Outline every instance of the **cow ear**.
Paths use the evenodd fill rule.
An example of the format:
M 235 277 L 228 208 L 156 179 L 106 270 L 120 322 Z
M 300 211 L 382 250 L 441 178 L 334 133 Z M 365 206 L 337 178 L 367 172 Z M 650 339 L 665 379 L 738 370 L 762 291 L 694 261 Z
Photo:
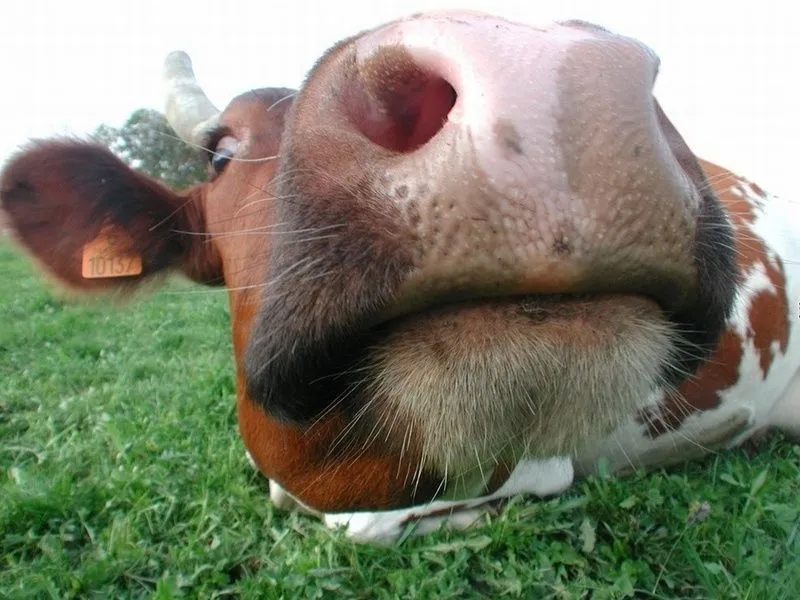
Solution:
M 21 244 L 30 251 L 43 267 L 69 288 L 88 291 L 130 287 L 170 268 L 182 268 L 194 279 L 213 279 L 221 267 L 211 244 L 203 243 L 205 230 L 198 190 L 185 196 L 173 192 L 158 182 L 132 170 L 106 148 L 92 143 L 72 140 L 37 141 L 11 159 L 0 177 L 0 202 L 12 230 Z

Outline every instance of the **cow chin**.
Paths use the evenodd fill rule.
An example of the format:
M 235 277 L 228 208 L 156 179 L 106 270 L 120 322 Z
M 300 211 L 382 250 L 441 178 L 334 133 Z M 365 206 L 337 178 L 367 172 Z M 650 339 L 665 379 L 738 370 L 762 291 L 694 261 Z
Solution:
M 657 303 L 639 296 L 611 295 L 599 297 L 528 297 L 451 305 L 400 318 L 386 325 L 388 332 L 369 354 L 361 397 L 366 399 L 359 412 L 366 434 L 385 439 L 397 452 L 420 456 L 421 466 L 451 478 L 470 479 L 504 461 L 514 465 L 519 459 L 572 455 L 601 436 L 606 435 L 651 397 L 656 387 L 664 384 L 661 375 L 674 354 L 675 333 Z

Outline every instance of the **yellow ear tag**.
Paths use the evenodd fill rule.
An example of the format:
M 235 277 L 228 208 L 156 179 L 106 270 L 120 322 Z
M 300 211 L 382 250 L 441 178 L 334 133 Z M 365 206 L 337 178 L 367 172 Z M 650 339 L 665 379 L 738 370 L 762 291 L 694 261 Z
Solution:
M 124 233 L 112 227 L 103 227 L 96 239 L 84 245 L 82 259 L 82 277 L 86 279 L 109 278 L 136 276 L 142 274 L 142 261 L 139 255 L 130 251 L 131 245 Z

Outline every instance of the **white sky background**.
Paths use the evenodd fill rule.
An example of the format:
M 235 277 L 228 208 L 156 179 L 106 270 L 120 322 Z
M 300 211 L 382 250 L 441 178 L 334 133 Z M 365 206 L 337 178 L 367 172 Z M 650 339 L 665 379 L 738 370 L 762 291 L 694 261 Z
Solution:
M 86 134 L 103 121 L 118 126 L 138 107 L 161 108 L 160 79 L 162 58 L 171 50 L 183 49 L 191 54 L 199 81 L 215 104 L 222 109 L 232 97 L 253 87 L 276 86 L 297 87 L 320 54 L 339 39 L 399 16 L 421 10 L 448 7 L 474 8 L 530 23 L 566 18 L 582 18 L 637 38 L 654 48 L 662 59 L 656 94 L 665 110 L 697 154 L 756 180 L 762 186 L 790 197 L 798 186 L 790 179 L 800 167 L 800 104 L 796 87 L 800 79 L 800 25 L 791 2 L 778 0 L 738 3 L 734 0 L 586 1 L 413 0 L 378 2 L 280 0 L 238 1 L 130 0 L 0 1 L 0 163 L 29 137 L 65 133 Z

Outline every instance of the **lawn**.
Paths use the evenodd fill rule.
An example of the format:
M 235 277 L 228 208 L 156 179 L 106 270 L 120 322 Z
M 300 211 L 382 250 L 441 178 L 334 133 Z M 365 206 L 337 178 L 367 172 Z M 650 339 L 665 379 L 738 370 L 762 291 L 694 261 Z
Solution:
M 628 598 L 798 598 L 800 576 L 800 449 L 777 437 L 768 441 L 757 456 L 737 451 L 666 472 L 640 474 L 623 479 L 598 476 L 580 483 L 567 495 L 547 501 L 515 499 L 498 515 L 467 534 L 443 532 L 383 549 L 354 544 L 310 518 L 276 512 L 268 501 L 266 482 L 249 467 L 235 427 L 233 373 L 225 294 L 177 281 L 118 310 L 106 303 L 78 304 L 60 300 L 7 243 L 0 241 L 0 597 L 17 598 Z

